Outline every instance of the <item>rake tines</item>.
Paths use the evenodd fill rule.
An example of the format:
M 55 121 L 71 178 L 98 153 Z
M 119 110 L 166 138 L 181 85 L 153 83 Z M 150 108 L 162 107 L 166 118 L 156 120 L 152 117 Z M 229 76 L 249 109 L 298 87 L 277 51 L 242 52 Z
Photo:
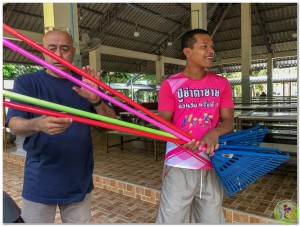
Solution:
M 227 134 L 224 135 L 219 138 L 219 144 L 232 145 L 238 145 L 255 146 L 259 146 L 263 140 L 268 129 L 267 127 L 262 128 L 258 125 L 252 128 L 238 131 Z
M 275 148 L 271 148 L 249 147 L 240 146 L 222 145 L 217 151 L 216 149 L 214 156 L 211 157 L 212 163 L 219 177 L 224 188 L 224 192 L 228 198 L 244 188 L 262 176 L 268 173 L 273 170 L 285 161 L 289 157 L 288 153 L 282 154 L 280 150 Z

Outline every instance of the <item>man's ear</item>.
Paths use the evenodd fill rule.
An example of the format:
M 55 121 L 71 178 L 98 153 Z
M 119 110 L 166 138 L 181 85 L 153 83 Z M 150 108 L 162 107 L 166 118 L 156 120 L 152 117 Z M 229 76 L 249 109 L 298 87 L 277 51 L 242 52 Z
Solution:
M 190 57 L 191 52 L 190 48 L 185 48 L 184 47 L 183 52 L 186 58 Z

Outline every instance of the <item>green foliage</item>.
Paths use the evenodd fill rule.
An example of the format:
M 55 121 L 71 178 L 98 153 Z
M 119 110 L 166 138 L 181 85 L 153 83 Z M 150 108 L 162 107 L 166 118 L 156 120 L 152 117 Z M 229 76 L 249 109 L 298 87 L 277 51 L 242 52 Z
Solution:
M 101 80 L 106 83 L 110 84 L 111 83 L 126 83 L 129 78 L 132 77 L 132 74 L 128 73 L 118 72 L 111 72 L 105 71 L 107 72 L 102 73 Z
M 151 75 L 143 74 L 145 75 L 141 75 L 137 80 L 135 80 L 138 84 L 138 81 L 147 81 L 148 84 L 156 84 L 156 75 Z
M 32 72 L 39 70 L 43 69 L 42 68 L 41 66 L 30 65 L 12 64 L 3 64 L 3 79 L 8 80 L 13 80 L 20 75 Z
M 240 78 L 241 76 L 241 72 L 235 72 L 231 73 L 223 73 L 222 75 L 226 77 L 227 78 Z
M 266 75 L 267 73 L 267 69 L 263 69 L 261 70 L 252 71 L 251 73 L 251 76 L 257 77 L 258 76 Z
M 116 72 L 109 72 L 105 71 L 107 72 L 102 73 L 101 80 L 106 83 L 110 84 L 111 83 L 126 83 L 130 78 L 134 76 L 135 75 L 130 73 Z M 154 75 L 149 75 L 146 74 L 142 75 L 136 80 L 133 82 L 142 81 L 146 81 L 151 84 L 155 84 L 156 82 L 156 76 Z

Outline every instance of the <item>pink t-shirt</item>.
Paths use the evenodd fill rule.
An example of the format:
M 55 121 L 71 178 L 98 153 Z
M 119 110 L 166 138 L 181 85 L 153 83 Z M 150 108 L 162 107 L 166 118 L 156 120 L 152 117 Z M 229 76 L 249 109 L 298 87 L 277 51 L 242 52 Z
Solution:
M 182 72 L 171 76 L 163 81 L 159 93 L 158 110 L 163 111 L 168 111 L 173 112 L 172 122 L 174 125 L 198 140 L 205 134 L 212 129 L 216 128 L 219 122 L 220 116 L 220 108 L 234 108 L 232 96 L 232 89 L 227 79 L 218 75 L 208 72 L 207 72 L 205 77 L 199 80 L 194 80 L 186 77 Z M 206 159 L 200 161 L 183 150 L 183 148 L 174 143 L 168 142 L 166 151 L 165 164 L 168 165 L 184 168 L 195 169 L 210 169 L 212 168 L 209 157 L 204 153 L 200 151 L 199 155 Z

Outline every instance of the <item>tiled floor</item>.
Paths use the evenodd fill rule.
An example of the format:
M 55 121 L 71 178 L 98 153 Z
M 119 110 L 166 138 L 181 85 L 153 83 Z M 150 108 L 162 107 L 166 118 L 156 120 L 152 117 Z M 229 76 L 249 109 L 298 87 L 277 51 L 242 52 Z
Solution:
M 157 209 L 157 205 L 156 205 L 126 196 L 117 193 L 102 189 L 96 187 L 92 193 L 92 216 L 91 223 L 154 223 Z M 4 161 L 3 168 L 3 190 L 7 192 L 15 201 L 21 208 L 21 198 L 20 196 L 22 188 L 23 180 L 23 167 L 16 164 L 10 163 Z M 55 223 L 61 223 L 61 220 L 58 213 L 57 215 Z
M 125 143 L 123 153 L 118 146 L 109 149 L 109 153 L 106 154 L 104 140 L 104 133 L 93 130 L 95 161 L 95 174 L 128 182 L 134 184 L 138 184 L 159 191 L 161 186 L 161 178 L 163 162 L 163 155 L 158 156 L 158 161 L 155 161 L 153 151 L 153 144 L 150 140 L 145 143 L 144 141 L 136 141 Z M 267 218 L 273 218 L 273 210 L 278 202 L 284 200 L 292 200 L 297 203 L 297 157 L 290 157 L 286 162 L 270 173 L 262 177 L 229 199 L 224 198 L 223 206 L 226 208 Z M 155 215 L 157 206 L 140 200 L 131 198 L 115 193 L 97 188 L 94 191 L 93 198 L 95 205 L 93 212 L 93 222 L 103 223 L 116 222 L 138 222 L 143 223 L 150 222 L 154 222 Z M 14 198 L 19 202 L 21 189 L 19 184 L 21 179 L 20 175 L 18 176 L 19 180 L 14 179 L 15 174 L 21 174 L 22 169 L 11 170 L 12 164 L 5 163 L 4 168 L 6 173 L 17 172 L 13 175 L 4 180 L 4 188 L 10 190 L 11 187 L 17 186 L 19 188 L 12 192 Z M 7 148 L 5 152 L 16 153 L 20 155 L 24 154 L 20 147 L 20 143 L 17 143 L 17 148 Z M 109 143 L 112 144 L 119 142 L 119 137 L 112 134 L 109 138 Z M 127 209 L 135 208 L 142 213 L 131 215 L 132 211 L 123 212 Z M 133 207 L 119 208 L 124 201 Z M 160 144 L 158 149 L 162 153 L 164 149 L 164 145 Z M 114 211 L 106 212 L 111 209 Z M 146 204 L 147 208 L 143 208 Z M 117 214 L 123 214 L 122 216 Z
M 95 173 L 143 185 L 151 188 L 160 189 L 161 185 L 161 178 L 163 162 L 163 155 L 161 154 L 156 163 L 153 153 L 153 144 L 149 140 L 146 144 L 142 141 L 126 142 L 122 153 L 118 147 L 109 148 L 109 153 L 104 152 L 104 145 L 96 142 L 95 149 L 95 154 L 96 162 Z M 278 202 L 284 200 L 292 200 L 297 203 L 297 159 L 294 155 L 273 171 L 262 177 L 229 199 L 224 198 L 223 206 L 229 208 L 267 217 L 273 217 L 273 210 Z M 118 137 L 111 135 L 110 144 L 119 142 Z M 94 141 L 96 137 L 101 139 L 104 134 L 94 133 Z M 164 149 L 164 145 L 160 144 L 158 149 L 162 153 Z M 150 147 L 150 150 L 143 147 Z

